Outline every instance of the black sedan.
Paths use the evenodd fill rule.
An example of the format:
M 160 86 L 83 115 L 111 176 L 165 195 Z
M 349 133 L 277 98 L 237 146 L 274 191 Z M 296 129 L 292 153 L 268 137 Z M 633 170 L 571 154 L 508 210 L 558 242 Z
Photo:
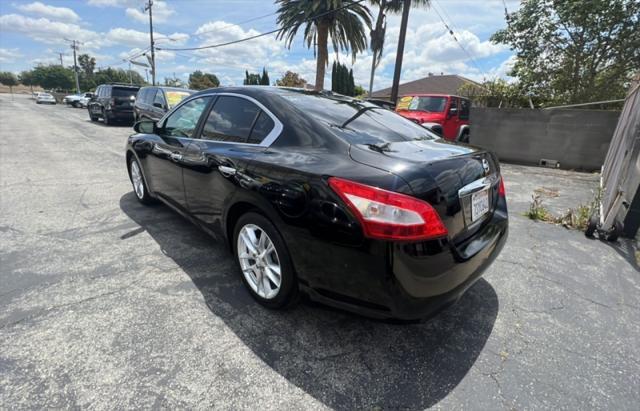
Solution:
M 369 103 L 333 94 L 264 86 L 210 89 L 188 97 L 157 122 L 145 121 L 135 124 L 136 134 L 129 137 L 126 152 L 127 167 L 137 198 L 145 205 L 161 200 L 231 248 L 240 269 L 242 280 L 255 300 L 271 309 L 294 305 L 301 292 L 323 303 L 378 318 L 418 319 L 428 317 L 456 300 L 470 287 L 498 255 L 507 238 L 508 218 L 504 188 L 496 156 L 478 148 L 445 141 L 428 130 L 392 112 Z

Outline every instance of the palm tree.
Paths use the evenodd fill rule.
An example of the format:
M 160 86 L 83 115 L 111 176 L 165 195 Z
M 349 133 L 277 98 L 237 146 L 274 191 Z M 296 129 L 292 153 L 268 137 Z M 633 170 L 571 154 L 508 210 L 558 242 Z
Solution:
M 383 53 L 386 27 L 386 17 L 387 13 L 398 13 L 402 11 L 404 2 L 403 0 L 370 0 L 371 4 L 378 7 L 378 13 L 374 28 L 370 32 L 370 48 L 372 52 L 372 63 L 369 87 L 369 97 L 371 97 L 373 86 L 375 72 L 380 62 Z M 413 0 L 411 5 L 430 7 L 430 0 Z
M 325 70 L 328 64 L 328 40 L 330 36 L 335 53 L 341 51 L 350 51 L 354 60 L 357 53 L 367 49 L 367 42 L 365 26 L 371 30 L 371 18 L 369 10 L 366 6 L 352 0 L 276 0 L 279 5 L 277 22 L 281 28 L 277 35 L 278 40 L 284 38 L 288 48 L 299 30 L 304 25 L 304 40 L 309 49 L 313 44 L 315 56 L 317 46 L 317 54 L 315 90 L 323 90 L 324 84 Z

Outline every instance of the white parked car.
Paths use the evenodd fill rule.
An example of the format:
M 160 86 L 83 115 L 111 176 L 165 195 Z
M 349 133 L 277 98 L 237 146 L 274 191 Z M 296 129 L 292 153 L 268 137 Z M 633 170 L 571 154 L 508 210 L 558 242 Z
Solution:
M 63 98 L 63 102 L 68 105 L 72 105 L 74 107 L 78 108 L 82 107 L 86 107 L 89 101 L 94 94 L 90 92 L 85 92 L 87 93 L 82 93 L 78 94 L 68 95 Z
M 36 104 L 56 104 L 56 100 L 55 100 L 54 96 L 48 93 L 39 93 L 36 97 Z

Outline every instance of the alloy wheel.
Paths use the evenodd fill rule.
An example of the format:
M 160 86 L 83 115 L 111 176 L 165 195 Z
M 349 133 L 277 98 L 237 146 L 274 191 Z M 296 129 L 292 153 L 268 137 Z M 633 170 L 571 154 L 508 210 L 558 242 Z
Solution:
M 144 184 L 142 176 L 138 163 L 135 160 L 131 162 L 131 177 L 133 186 L 136 194 L 139 199 L 143 199 L 144 195 Z
M 253 224 L 247 224 L 240 230 L 237 241 L 237 253 L 242 272 L 248 284 L 255 293 L 262 298 L 267 299 L 273 299 L 278 293 L 282 284 L 281 266 L 275 246 L 265 231 L 258 226 Z

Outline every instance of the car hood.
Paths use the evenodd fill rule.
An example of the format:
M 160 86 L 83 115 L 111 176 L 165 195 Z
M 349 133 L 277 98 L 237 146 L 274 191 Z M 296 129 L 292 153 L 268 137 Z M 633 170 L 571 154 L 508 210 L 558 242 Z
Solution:
M 420 123 L 429 122 L 438 122 L 443 120 L 444 113 L 436 112 L 414 111 L 402 110 L 397 112 L 397 113 L 406 118 L 416 121 Z

